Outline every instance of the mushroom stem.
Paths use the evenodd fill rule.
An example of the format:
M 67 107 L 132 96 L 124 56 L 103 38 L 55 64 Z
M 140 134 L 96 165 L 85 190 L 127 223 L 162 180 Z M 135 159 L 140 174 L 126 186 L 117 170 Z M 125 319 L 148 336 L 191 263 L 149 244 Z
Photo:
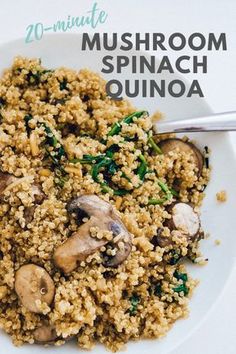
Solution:
M 77 267 L 78 263 L 85 260 L 88 256 L 107 243 L 107 240 L 102 239 L 100 240 L 94 237 L 90 237 L 90 228 L 98 225 L 99 221 L 96 217 L 91 217 L 89 221 L 80 226 L 77 232 L 76 232 L 63 244 L 57 248 L 54 254 L 54 261 L 56 266 L 61 269 L 65 273 L 69 273 L 73 271 Z

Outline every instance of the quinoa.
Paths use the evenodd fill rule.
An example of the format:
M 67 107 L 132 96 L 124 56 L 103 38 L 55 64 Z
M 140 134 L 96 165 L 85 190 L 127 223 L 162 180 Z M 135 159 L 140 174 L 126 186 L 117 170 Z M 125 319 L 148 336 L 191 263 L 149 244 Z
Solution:
M 202 230 L 191 242 L 187 242 L 180 232 L 170 230 L 167 225 L 170 218 L 169 206 L 177 200 L 191 205 L 198 210 L 204 197 L 203 191 L 209 180 L 209 169 L 204 166 L 199 177 L 195 172 L 194 160 L 189 154 L 176 150 L 166 155 L 155 153 L 148 144 L 152 135 L 152 119 L 145 112 L 128 123 L 123 124 L 118 134 L 109 134 L 114 125 L 137 110 L 126 100 L 114 101 L 106 93 L 104 80 L 97 74 L 85 69 L 78 72 L 67 68 L 48 70 L 41 66 L 41 60 L 16 57 L 11 68 L 5 71 L 0 82 L 0 172 L 15 177 L 14 182 L 10 182 L 0 200 L 0 327 L 11 336 L 14 344 L 18 346 L 24 343 L 34 343 L 34 332 L 44 321 L 53 326 L 56 333 L 55 345 L 63 345 L 66 339 L 74 336 L 80 348 L 91 349 L 98 341 L 114 352 L 120 349 L 129 341 L 144 338 L 160 338 L 168 332 L 176 320 L 188 316 L 188 301 L 197 283 L 187 272 L 185 266 L 181 261 L 184 257 L 196 262 L 200 260 L 199 242 L 204 236 Z M 53 259 L 54 250 L 65 242 L 78 228 L 77 221 L 68 214 L 66 206 L 70 198 L 85 194 L 95 194 L 112 205 L 132 237 L 132 249 L 127 259 L 116 268 L 107 268 L 102 261 L 102 251 L 113 257 L 113 250 L 104 246 L 83 260 L 74 271 L 67 275 L 55 266 Z M 15 274 L 21 266 L 30 263 L 43 267 L 50 275 L 55 285 L 55 298 L 51 306 L 41 303 L 43 314 L 33 313 L 23 306 L 15 290 Z M 104 156 L 109 148 L 114 147 L 109 173 L 104 167 L 95 175 L 93 168 L 97 161 L 91 159 L 89 163 L 83 160 L 89 157 Z M 112 233 L 92 227 L 90 231 L 92 238 L 105 239 L 108 243 L 112 238 Z M 155 241 L 159 230 L 168 241 L 163 247 Z M 176 193 L 172 192 L 177 178 L 181 185 Z M 156 137 L 156 145 L 162 140 L 174 135 Z M 221 192 L 218 200 L 225 200 L 225 193 Z M 159 202 L 153 205 L 149 202 L 153 198 Z M 118 236 L 114 241 L 123 247 Z M 41 199 L 36 203 L 37 192 Z M 89 219 L 85 215 L 81 223 Z M 38 192 L 32 190 L 37 185 Z
M 216 193 L 216 198 L 218 202 L 222 202 L 222 203 L 227 201 L 227 192 L 224 190 L 220 191 Z

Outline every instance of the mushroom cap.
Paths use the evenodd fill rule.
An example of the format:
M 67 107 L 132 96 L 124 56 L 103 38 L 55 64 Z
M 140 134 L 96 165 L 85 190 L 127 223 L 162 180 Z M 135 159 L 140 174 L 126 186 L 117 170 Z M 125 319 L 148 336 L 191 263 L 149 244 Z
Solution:
M 33 220 L 35 211 L 36 209 L 36 205 L 31 205 L 33 206 L 25 207 L 23 215 L 24 215 L 24 219 L 25 219 L 26 226 Z
M 189 154 L 193 156 L 193 160 L 196 168 L 197 168 L 197 176 L 201 175 L 204 163 L 204 159 L 202 154 L 198 148 L 192 143 L 183 141 L 183 140 L 176 138 L 170 138 L 160 141 L 158 144 L 164 154 L 168 154 L 171 150 L 172 151 L 179 149 L 180 153 L 181 151 Z
M 3 193 L 7 186 L 11 184 L 11 183 L 17 178 L 12 175 L 6 172 L 4 172 L 0 171 L 0 197 L 2 193 Z
M 49 344 L 54 342 L 58 337 L 54 326 L 45 324 L 40 327 L 36 328 L 34 332 L 33 331 L 34 340 L 36 343 L 41 344 Z
M 38 308 L 37 304 L 37 300 L 39 300 L 43 303 L 47 303 L 47 305 L 51 305 L 54 298 L 55 290 L 54 282 L 50 276 L 45 269 L 36 265 L 32 264 L 24 265 L 16 272 L 15 281 L 15 290 L 22 304 L 30 311 L 36 313 L 42 313 L 41 309 Z
M 105 214 L 107 215 L 114 212 L 113 208 L 111 204 L 101 199 L 97 196 L 96 195 L 92 195 L 86 194 L 88 195 L 82 195 L 75 198 L 70 201 L 67 205 L 67 209 L 69 213 L 75 212 L 79 209 L 83 210 L 83 211 L 91 217 L 91 216 L 95 216 L 99 217 Z
M 155 248 L 158 246 L 163 248 L 172 244 L 172 242 L 171 238 L 166 238 L 168 237 L 163 236 L 163 228 L 158 228 L 157 231 L 156 236 L 155 234 L 151 241 Z
M 34 200 L 35 204 L 39 204 L 38 205 L 42 204 L 42 203 L 46 197 L 46 196 L 42 189 L 41 185 L 37 184 L 33 184 L 31 188 L 32 188 L 33 196 L 34 196 Z
M 46 197 L 45 193 L 43 191 L 41 186 L 37 184 L 34 184 L 30 187 L 32 188 L 32 192 L 34 199 L 34 203 L 32 206 L 26 207 L 25 206 L 24 214 L 24 218 L 27 226 L 33 219 L 34 217 L 34 213 L 36 209 L 37 205 L 41 205 Z
M 117 246 L 116 247 L 116 252 L 115 256 L 111 257 L 108 257 L 108 259 L 104 260 L 103 265 L 107 267 L 116 267 L 125 261 L 128 257 L 132 249 L 132 241 L 130 233 L 128 231 L 120 220 L 121 219 L 116 219 L 118 220 L 113 220 L 109 225 L 109 230 L 112 231 L 114 237 L 121 235 Z M 123 245 L 123 248 L 119 247 L 119 246 L 120 241 Z

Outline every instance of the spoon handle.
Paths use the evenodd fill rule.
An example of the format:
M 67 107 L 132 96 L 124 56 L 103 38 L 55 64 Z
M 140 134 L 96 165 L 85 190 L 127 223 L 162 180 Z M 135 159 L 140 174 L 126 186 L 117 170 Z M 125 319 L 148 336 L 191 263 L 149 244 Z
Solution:
M 171 133 L 190 132 L 196 132 L 219 131 L 236 131 L 236 110 L 231 112 L 227 112 L 215 114 L 198 118 L 179 120 L 166 122 L 162 122 L 154 123 L 154 129 L 157 134 Z

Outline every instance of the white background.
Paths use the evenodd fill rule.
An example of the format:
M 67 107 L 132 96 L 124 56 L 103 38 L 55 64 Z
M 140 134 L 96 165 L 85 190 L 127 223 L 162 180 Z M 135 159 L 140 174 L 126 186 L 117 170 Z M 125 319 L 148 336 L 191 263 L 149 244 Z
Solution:
M 211 32 L 218 34 L 226 31 L 228 48 L 227 52 L 201 52 L 208 55 L 208 74 L 198 74 L 198 78 L 207 101 L 215 112 L 236 110 L 236 0 L 101 0 L 97 0 L 99 8 L 103 8 L 109 15 L 105 25 L 99 27 L 95 31 L 114 32 L 162 32 L 167 35 L 176 32 L 181 32 L 187 35 L 193 32 L 200 32 L 204 34 Z M 236 270 L 235 268 L 221 298 L 202 326 L 184 343 L 173 352 L 173 354 L 196 354 L 200 352 L 204 354 L 236 354 Z M 31 23 L 42 22 L 48 26 L 59 20 L 66 19 L 68 15 L 75 16 L 82 15 L 91 8 L 93 1 L 87 0 L 23 0 L 19 1 L 13 0 L 0 0 L 0 44 L 26 35 L 25 29 Z M 236 135 L 230 135 L 236 148 Z M 179 53 L 168 53 L 172 59 Z M 191 80 L 195 78 L 191 73 L 186 76 Z M 184 54 L 193 54 L 187 50 Z

